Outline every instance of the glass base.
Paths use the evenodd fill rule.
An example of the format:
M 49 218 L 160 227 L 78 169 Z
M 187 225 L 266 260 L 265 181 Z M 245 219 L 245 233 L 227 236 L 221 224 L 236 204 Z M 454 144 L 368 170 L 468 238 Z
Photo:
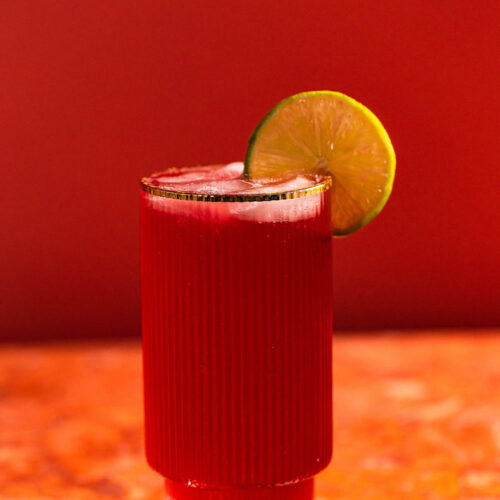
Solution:
M 165 480 L 166 495 L 166 500 L 313 500 L 314 496 L 314 479 L 311 478 L 306 480 L 291 484 L 271 487 L 243 488 L 206 488 L 189 486 L 169 480 Z

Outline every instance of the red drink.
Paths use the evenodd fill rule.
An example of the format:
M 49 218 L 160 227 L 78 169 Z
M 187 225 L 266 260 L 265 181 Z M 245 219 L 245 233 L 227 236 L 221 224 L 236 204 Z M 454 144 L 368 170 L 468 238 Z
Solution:
M 241 179 L 242 164 L 173 170 L 144 179 L 141 197 L 141 248 L 146 455 L 151 466 L 167 479 L 167 499 L 238 499 L 312 499 L 313 476 L 329 463 L 332 447 L 331 352 L 332 299 L 331 239 L 329 179 L 297 178 L 286 183 L 257 185 Z

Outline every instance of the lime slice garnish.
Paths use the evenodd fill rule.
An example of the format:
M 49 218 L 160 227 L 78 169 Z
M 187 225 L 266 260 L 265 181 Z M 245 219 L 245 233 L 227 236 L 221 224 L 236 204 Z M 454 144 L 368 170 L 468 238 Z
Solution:
M 391 192 L 395 173 L 395 153 L 388 135 L 378 118 L 366 107 L 349 97 L 338 92 L 326 91 L 316 91 L 297 94 L 282 101 L 269 112 L 255 129 L 250 139 L 245 159 L 245 176 L 252 178 L 280 178 L 303 174 L 330 174 L 333 180 L 332 195 L 332 219 L 335 236 L 345 236 L 364 226 L 382 210 Z

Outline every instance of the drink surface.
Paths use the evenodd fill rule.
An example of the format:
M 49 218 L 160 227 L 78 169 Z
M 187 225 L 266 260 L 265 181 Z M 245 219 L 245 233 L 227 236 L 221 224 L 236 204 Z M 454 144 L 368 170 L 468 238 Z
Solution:
M 144 179 L 149 185 L 169 191 L 215 195 L 269 193 L 293 191 L 310 187 L 321 181 L 325 176 L 313 175 L 299 175 L 284 179 L 248 179 L 243 177 L 244 166 L 240 161 L 224 165 L 175 168 L 149 176 Z
M 141 191 L 141 258 L 146 437 L 146 453 L 150 464 L 165 477 L 184 484 L 245 487 L 284 484 L 311 477 L 329 462 L 332 447 L 331 354 L 332 303 L 330 195 L 325 191 L 294 199 L 221 203 L 166 198 Z M 272 193 L 310 188 L 319 182 L 314 178 L 296 178 L 285 182 L 253 183 L 241 179 L 242 164 L 231 164 L 225 167 L 203 167 L 177 170 L 174 176 L 158 174 L 146 179 L 157 187 L 175 192 L 239 194 L 265 190 Z
M 232 163 L 227 165 L 175 168 L 144 178 L 142 184 L 150 190 L 157 190 L 154 195 L 147 191 L 145 199 L 154 209 L 175 214 L 180 217 L 208 217 L 220 219 L 249 220 L 260 222 L 291 222 L 316 216 L 324 197 L 310 195 L 328 189 L 330 179 L 316 175 L 301 175 L 286 179 L 276 180 L 269 179 L 253 180 L 243 178 L 243 163 Z M 205 203 L 185 203 L 186 199 L 178 199 L 184 192 L 189 199 L 201 197 L 219 197 L 232 203 L 216 203 L 209 206 Z M 281 198 L 265 202 L 253 200 L 274 195 L 278 198 L 290 197 L 285 204 Z

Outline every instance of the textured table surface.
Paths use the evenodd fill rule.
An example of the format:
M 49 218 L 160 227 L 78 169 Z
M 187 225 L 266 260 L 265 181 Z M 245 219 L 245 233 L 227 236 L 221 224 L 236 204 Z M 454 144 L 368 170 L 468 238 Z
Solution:
M 333 462 L 317 479 L 316 498 L 337 500 L 438 499 L 485 500 L 500 499 L 500 331 L 468 332 L 337 336 L 334 342 L 335 452 Z M 131 343 L 87 343 L 39 345 L 0 345 L 0 499 L 67 499 L 163 499 L 162 481 L 145 463 L 143 449 L 140 344 Z

